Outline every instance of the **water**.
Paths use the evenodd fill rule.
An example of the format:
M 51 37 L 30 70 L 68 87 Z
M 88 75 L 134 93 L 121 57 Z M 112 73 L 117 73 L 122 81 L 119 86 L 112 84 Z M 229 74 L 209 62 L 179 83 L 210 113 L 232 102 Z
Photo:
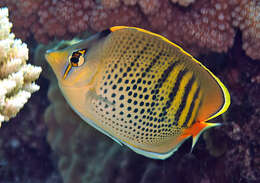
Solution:
M 55 11 L 57 7 L 64 7 L 62 2 L 67 2 L 66 6 L 73 7 L 68 1 L 42 1 L 43 8 L 39 8 L 40 1 L 17 1 L 9 1 L 0 2 L 0 6 L 8 6 L 10 10 L 10 20 L 14 22 L 14 32 L 18 38 L 23 38 L 30 50 L 29 63 L 42 66 L 43 71 L 36 83 L 42 88 L 37 92 L 35 92 L 17 116 L 8 122 L 2 123 L 0 130 L 0 183 L 79 183 L 83 182 L 98 183 L 126 183 L 130 182 L 143 183 L 222 183 L 239 182 L 243 183 L 260 182 L 259 142 L 260 118 L 260 62 L 257 53 L 251 54 L 250 50 L 246 52 L 242 49 L 245 42 L 244 33 L 240 27 L 232 28 L 233 33 L 222 32 L 225 38 L 220 45 L 216 44 L 214 48 L 208 43 L 196 41 L 189 35 L 181 34 L 187 29 L 193 27 L 182 24 L 190 16 L 189 12 L 198 12 L 193 14 L 195 21 L 199 22 L 200 13 L 206 16 L 208 11 L 198 11 L 201 4 L 207 1 L 200 0 L 188 7 L 181 7 L 168 1 L 156 1 L 151 11 L 141 9 L 148 6 L 143 3 L 127 6 L 122 1 L 120 6 L 112 3 L 112 9 L 117 9 L 120 13 L 99 9 L 100 1 L 70 1 L 78 8 L 78 20 L 72 18 L 64 11 Z M 192 54 L 205 65 L 224 82 L 230 92 L 232 101 L 230 108 L 224 115 L 211 121 L 225 124 L 220 127 L 215 128 L 202 135 L 193 151 L 190 154 L 191 140 L 186 141 L 174 155 L 165 160 L 152 160 L 137 154 L 125 147 L 119 145 L 82 121 L 70 108 L 61 94 L 54 76 L 43 56 L 45 50 L 54 46 L 41 46 L 40 42 L 51 42 L 56 38 L 60 40 L 73 37 L 87 29 L 87 35 L 99 29 L 112 26 L 116 20 L 123 25 L 129 25 L 140 26 L 164 35 L 181 45 L 187 51 Z M 57 19 L 53 18 L 54 23 L 46 20 L 45 13 L 53 11 L 53 16 L 64 17 L 64 21 L 72 19 L 75 21 L 54 24 Z M 253 39 L 247 43 L 253 48 L 257 47 L 258 42 Z M 256 3 L 255 12 L 259 12 L 259 1 L 250 1 Z M 233 44 L 228 44 L 226 40 L 233 40 Z M 81 14 L 81 10 L 85 16 L 83 21 Z M 25 20 L 22 25 L 17 23 Z M 103 12 L 103 17 L 97 17 Z M 184 16 L 177 16 L 182 12 Z M 202 5 L 206 8 L 211 5 Z M 21 15 L 23 20 L 18 20 Z M 225 15 L 229 13 L 223 10 Z M 53 26 L 52 30 L 47 26 Z M 172 35 L 177 31 L 178 35 Z M 82 31 L 79 23 L 83 26 Z M 174 27 L 176 21 L 178 26 Z M 244 22 L 239 22 L 241 26 Z M 77 2 L 81 5 L 78 7 Z

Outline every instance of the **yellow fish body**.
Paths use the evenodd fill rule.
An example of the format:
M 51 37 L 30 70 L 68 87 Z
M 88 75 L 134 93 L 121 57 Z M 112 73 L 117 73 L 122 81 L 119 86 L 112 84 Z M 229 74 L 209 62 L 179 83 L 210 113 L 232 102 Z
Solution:
M 46 58 L 54 71 L 58 80 L 59 86 L 69 104 L 78 115 L 89 124 L 110 137 L 120 144 L 126 145 L 134 151 L 147 157 L 158 159 L 165 159 L 172 155 L 187 138 L 192 137 L 194 146 L 199 136 L 205 129 L 219 125 L 219 123 L 206 123 L 206 121 L 215 117 L 226 111 L 230 104 L 230 95 L 226 88 L 219 79 L 204 66 L 181 48 L 160 35 L 135 27 L 116 26 L 102 32 L 98 33 L 86 40 L 61 50 L 49 50 L 46 54 Z

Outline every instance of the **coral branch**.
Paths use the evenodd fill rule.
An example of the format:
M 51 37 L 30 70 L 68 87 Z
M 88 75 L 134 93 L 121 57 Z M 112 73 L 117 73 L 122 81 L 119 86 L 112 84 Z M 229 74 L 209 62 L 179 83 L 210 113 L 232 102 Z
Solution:
M 33 92 L 39 90 L 39 86 L 33 83 L 39 76 L 41 72 L 41 68 L 25 63 L 28 58 L 28 49 L 26 44 L 21 42 L 22 41 L 14 38 L 14 34 L 10 33 L 12 25 L 8 19 L 8 12 L 7 8 L 2 8 L 0 11 L 0 89 L 0 126 L 2 121 L 6 121 L 15 116 L 20 110 L 30 97 Z

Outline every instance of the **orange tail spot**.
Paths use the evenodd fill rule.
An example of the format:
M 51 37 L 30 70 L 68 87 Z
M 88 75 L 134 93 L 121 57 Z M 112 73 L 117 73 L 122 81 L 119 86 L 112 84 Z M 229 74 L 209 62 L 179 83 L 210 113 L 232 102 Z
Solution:
M 208 129 L 214 127 L 222 125 L 219 123 L 211 123 L 201 122 L 197 122 L 195 123 L 190 127 L 186 129 L 183 129 L 182 136 L 181 134 L 178 140 L 181 141 L 189 137 L 192 137 L 193 141 L 192 139 L 192 146 L 191 150 L 193 149 L 199 138 L 202 133 L 203 132 Z

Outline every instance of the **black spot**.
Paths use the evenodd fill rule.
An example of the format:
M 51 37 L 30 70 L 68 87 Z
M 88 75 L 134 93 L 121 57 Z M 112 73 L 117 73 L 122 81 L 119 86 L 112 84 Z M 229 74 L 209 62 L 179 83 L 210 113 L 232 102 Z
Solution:
M 113 94 L 110 96 L 114 98 L 116 95 L 115 93 L 111 93 Z
M 122 95 L 118 98 L 121 100 L 125 99 L 124 98 L 124 95 Z
M 111 32 L 111 30 L 109 29 L 105 29 L 107 30 L 103 30 L 103 31 L 99 33 L 98 37 L 100 38 L 98 39 L 108 36 Z
M 121 83 L 122 82 L 122 78 L 119 78 L 118 81 L 118 83 Z
M 118 86 L 114 85 L 113 84 L 112 89 L 116 89 L 116 87 Z
M 128 94 L 130 97 L 132 95 L 132 91 L 129 91 Z

